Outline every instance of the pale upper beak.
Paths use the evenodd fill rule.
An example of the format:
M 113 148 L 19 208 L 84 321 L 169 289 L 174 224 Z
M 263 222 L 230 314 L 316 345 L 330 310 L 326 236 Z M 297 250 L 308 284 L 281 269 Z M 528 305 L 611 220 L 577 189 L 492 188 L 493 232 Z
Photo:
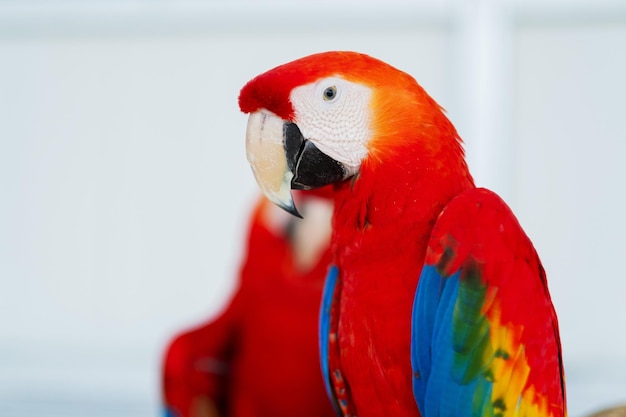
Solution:
M 247 127 L 246 138 L 246 152 L 256 180 L 265 196 L 271 201 L 292 214 L 301 217 L 294 204 L 290 189 L 306 190 L 321 187 L 345 179 L 348 172 L 343 165 L 320 151 L 312 142 L 304 138 L 296 124 L 281 118 L 268 110 L 262 109 L 250 114 Z
M 261 110 L 249 115 L 246 134 L 246 149 L 247 157 L 257 182 L 262 191 L 269 200 L 296 216 L 301 217 L 295 207 L 291 193 L 291 181 L 294 175 L 289 168 L 285 152 L 283 134 L 285 121 L 267 110 Z

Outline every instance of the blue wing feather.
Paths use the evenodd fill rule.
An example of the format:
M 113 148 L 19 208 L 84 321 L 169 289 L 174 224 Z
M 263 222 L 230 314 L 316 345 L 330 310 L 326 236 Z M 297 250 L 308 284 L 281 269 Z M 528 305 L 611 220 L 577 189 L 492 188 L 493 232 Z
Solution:
M 471 404 L 479 381 L 477 380 L 464 384 L 459 381 L 455 384 L 451 384 L 450 377 L 455 374 L 455 359 L 453 327 L 452 323 L 459 293 L 460 271 L 446 279 L 440 274 L 435 266 L 427 265 L 422 270 L 413 307 L 411 356 L 414 374 L 413 383 L 414 397 L 423 416 L 468 417 L 472 416 L 472 409 L 476 410 L 481 407 L 466 407 Z
M 329 340 L 330 332 L 331 312 L 334 295 L 336 288 L 338 273 L 338 268 L 335 266 L 331 266 L 327 275 L 324 287 L 322 299 L 319 324 L 320 342 L 320 350 L 322 373 L 327 393 L 334 409 L 336 414 L 339 416 L 341 415 L 340 408 L 333 390 L 331 386 L 331 381 L 329 361 Z

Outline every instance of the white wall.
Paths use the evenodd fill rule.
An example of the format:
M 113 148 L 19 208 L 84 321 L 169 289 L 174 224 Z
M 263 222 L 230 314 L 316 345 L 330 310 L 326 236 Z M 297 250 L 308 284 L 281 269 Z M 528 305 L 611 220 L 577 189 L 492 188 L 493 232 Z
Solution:
M 546 267 L 554 301 L 559 313 L 572 416 L 579 410 L 591 410 L 590 404 L 626 403 L 626 283 L 620 271 L 626 248 L 623 238 L 626 234 L 626 117 L 624 102 L 626 95 L 626 19 L 619 24 L 582 23 L 553 26 L 542 24 L 523 26 L 516 35 L 515 116 L 513 130 L 515 141 L 515 170 L 514 204 L 520 219 L 533 239 Z
M 373 3 L 357 11 L 351 6 L 262 5 L 179 2 L 114 3 L 96 1 L 87 3 L 0 3 L 0 416 L 57 415 L 110 415 L 149 416 L 158 413 L 158 366 L 163 345 L 174 331 L 217 312 L 226 301 L 236 272 L 249 206 L 257 191 L 244 155 L 243 140 L 246 119 L 237 109 L 237 91 L 251 77 L 275 65 L 319 50 L 351 49 L 369 53 L 411 73 L 446 109 L 466 140 L 471 163 L 480 184 L 493 187 L 510 202 L 542 255 L 561 323 L 570 395 L 571 417 L 626 398 L 625 305 L 620 301 L 626 290 L 618 271 L 626 220 L 619 220 L 625 204 L 624 189 L 626 144 L 622 99 L 626 94 L 626 22 L 626 9 L 617 5 L 568 7 L 524 7 L 523 3 L 473 2 Z

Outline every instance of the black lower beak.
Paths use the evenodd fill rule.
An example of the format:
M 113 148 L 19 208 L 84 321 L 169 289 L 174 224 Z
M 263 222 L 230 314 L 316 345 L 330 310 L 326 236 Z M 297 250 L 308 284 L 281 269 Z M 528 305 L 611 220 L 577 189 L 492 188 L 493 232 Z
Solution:
M 346 178 L 347 172 L 341 163 L 323 153 L 310 141 L 304 138 L 298 126 L 294 123 L 289 122 L 284 124 L 283 130 L 284 140 L 284 145 L 288 166 L 294 176 L 291 181 L 291 189 L 304 190 L 314 189 L 340 181 Z

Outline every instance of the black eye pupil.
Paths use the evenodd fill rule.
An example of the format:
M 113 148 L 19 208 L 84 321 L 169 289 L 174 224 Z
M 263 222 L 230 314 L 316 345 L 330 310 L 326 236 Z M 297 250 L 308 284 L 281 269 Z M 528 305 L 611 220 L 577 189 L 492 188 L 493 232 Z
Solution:
M 332 99 L 335 97 L 336 93 L 336 89 L 333 87 L 328 87 L 324 92 L 324 97 L 327 99 Z

